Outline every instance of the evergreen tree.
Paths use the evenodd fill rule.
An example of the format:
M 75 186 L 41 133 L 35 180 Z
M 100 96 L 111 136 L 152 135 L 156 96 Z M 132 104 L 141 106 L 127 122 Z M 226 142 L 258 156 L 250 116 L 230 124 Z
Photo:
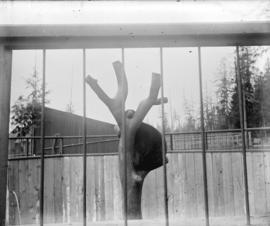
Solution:
M 219 81 L 218 82 L 218 88 L 216 93 L 217 95 L 218 103 L 216 107 L 217 121 L 216 129 L 226 129 L 230 128 L 229 122 L 230 110 L 230 102 L 232 90 L 232 82 L 229 70 L 225 59 L 223 59 L 220 64 L 219 70 L 219 74 L 221 77 Z
M 264 114 L 263 110 L 264 94 L 264 84 L 265 80 L 263 76 L 257 76 L 254 80 L 254 117 L 253 115 L 255 122 L 256 120 L 256 126 L 259 127 L 264 126 Z
M 35 68 L 31 77 L 25 81 L 26 83 L 26 88 L 30 91 L 28 95 L 24 96 L 20 95 L 15 103 L 12 107 L 11 111 L 12 115 L 11 120 L 11 125 L 16 127 L 11 131 L 18 136 L 22 136 L 31 135 L 34 129 L 40 126 L 41 113 L 42 93 L 42 87 L 41 80 L 38 76 L 38 72 Z M 49 93 L 47 91 L 45 95 Z M 48 101 L 45 102 L 48 103 Z
M 213 130 L 217 128 L 217 114 L 216 107 L 213 102 L 211 97 L 207 95 L 204 102 L 204 115 L 205 129 L 208 130 Z
M 261 108 L 262 126 L 270 126 L 270 59 L 268 58 L 266 62 L 265 69 L 263 75 L 262 87 L 261 96 L 260 95 L 261 101 Z
M 252 80 L 256 75 L 257 71 L 255 65 L 258 55 L 257 50 L 250 47 L 239 47 L 239 72 L 242 77 L 242 84 L 244 95 L 244 103 L 246 114 L 247 127 L 255 127 L 257 124 L 255 113 L 256 113 L 255 106 L 254 89 L 252 85 Z M 239 100 L 238 93 L 238 86 L 237 81 L 235 76 L 234 83 L 235 83 L 232 96 L 231 103 L 229 119 L 230 123 L 233 128 L 240 128 Z M 237 74 L 237 66 L 236 68 L 237 63 L 235 58 L 235 75 Z
M 182 127 L 182 131 L 185 132 L 191 132 L 196 131 L 196 119 L 194 115 L 194 110 L 193 103 L 191 102 L 188 103 L 186 99 L 184 99 L 185 115 L 185 121 Z

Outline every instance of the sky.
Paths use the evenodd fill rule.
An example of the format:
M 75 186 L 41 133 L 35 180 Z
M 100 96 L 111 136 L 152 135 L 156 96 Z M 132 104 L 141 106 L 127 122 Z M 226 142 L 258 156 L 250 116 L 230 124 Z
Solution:
M 176 113 L 179 115 L 180 123 L 184 122 L 186 115 L 186 110 L 187 106 L 192 106 L 198 113 L 199 107 L 199 84 L 198 61 L 198 48 L 163 48 L 164 94 L 170 100 L 165 106 L 165 112 L 170 119 Z M 46 85 L 49 92 L 47 98 L 50 102 L 45 106 L 64 111 L 67 109 L 67 105 L 71 102 L 74 108 L 74 114 L 82 115 L 82 98 L 83 72 L 82 55 L 83 51 L 80 48 L 71 50 L 46 50 Z M 126 109 L 136 109 L 140 101 L 147 97 L 150 87 L 151 77 L 153 72 L 160 73 L 161 69 L 160 64 L 161 61 L 159 48 L 124 48 L 125 64 L 125 68 L 127 76 L 129 89 L 128 96 L 126 103 Z M 86 75 L 90 75 L 97 79 L 100 85 L 108 95 L 112 97 L 115 95 L 117 88 L 116 78 L 113 70 L 112 63 L 117 60 L 121 61 L 122 57 L 121 49 L 86 49 Z M 35 67 L 40 77 L 42 73 L 42 50 L 13 50 L 12 69 L 11 107 L 14 104 L 19 95 L 26 95 L 30 91 L 26 89 L 25 80 L 30 77 Z M 204 96 L 209 96 L 216 102 L 216 96 L 217 80 L 221 77 L 218 73 L 221 61 L 226 58 L 228 66 L 233 60 L 235 47 L 206 47 L 201 49 L 202 57 L 202 72 Z M 105 105 L 100 101 L 92 90 L 87 86 L 86 92 L 87 98 L 87 117 L 108 122 L 115 123 L 114 119 Z M 154 106 L 146 116 L 145 121 L 156 126 L 161 122 L 161 106 Z M 263 67 L 266 56 L 259 63 L 259 67 Z M 172 120 L 168 121 L 173 124 Z

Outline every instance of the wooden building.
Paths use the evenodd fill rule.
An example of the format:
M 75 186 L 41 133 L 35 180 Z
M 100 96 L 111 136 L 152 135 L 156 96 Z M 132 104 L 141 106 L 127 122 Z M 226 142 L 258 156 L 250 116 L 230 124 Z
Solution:
M 45 108 L 45 136 L 49 138 L 45 140 L 45 150 L 46 154 L 71 154 L 82 153 L 82 141 L 83 121 L 83 117 L 78 115 L 50 108 Z M 92 153 L 106 153 L 117 152 L 118 141 L 114 127 L 116 125 L 88 118 L 86 119 L 87 137 L 87 152 Z M 40 152 L 40 139 L 37 138 L 40 136 L 40 128 L 35 128 L 34 132 L 29 138 L 21 139 L 15 139 L 16 137 L 11 137 L 9 144 L 9 153 L 11 157 L 21 155 L 25 156 L 38 155 Z

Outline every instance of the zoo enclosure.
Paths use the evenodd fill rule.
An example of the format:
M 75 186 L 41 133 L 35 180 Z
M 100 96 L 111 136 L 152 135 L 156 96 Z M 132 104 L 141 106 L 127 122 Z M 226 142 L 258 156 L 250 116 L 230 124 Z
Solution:
M 181 217 L 203 217 L 203 186 L 201 152 L 201 143 L 197 133 L 176 134 L 167 134 L 166 138 L 169 142 L 174 135 L 173 145 L 167 141 L 169 162 L 168 167 L 168 191 L 169 215 L 172 220 Z M 237 145 L 231 141 L 232 132 L 227 132 L 227 140 L 223 139 L 225 131 L 222 131 L 223 145 L 216 146 L 222 143 L 219 136 L 214 140 L 212 136 L 207 143 L 211 144 L 207 150 L 207 166 L 209 201 L 209 216 L 241 216 L 245 214 L 244 205 L 244 194 L 243 171 L 241 155 L 241 141 L 239 141 L 239 132 L 233 131 L 236 136 Z M 82 167 L 81 163 L 82 153 L 69 153 L 70 145 L 62 147 L 62 153 L 47 153 L 45 163 L 45 188 L 44 213 L 45 223 L 78 222 L 82 217 L 82 178 L 77 176 L 82 174 Z M 100 153 L 90 143 L 87 156 L 87 166 L 90 173 L 87 177 L 88 188 L 87 193 L 87 221 L 93 221 L 116 220 L 122 218 L 120 179 L 118 173 L 117 153 Z M 9 166 L 9 190 L 16 193 L 20 202 L 22 224 L 30 224 L 40 218 L 37 206 L 39 200 L 37 191 L 39 188 L 40 156 L 17 156 L 11 155 Z M 247 150 L 247 159 L 251 216 L 263 216 L 268 214 L 270 209 L 270 196 L 269 192 L 270 180 L 270 157 L 269 148 L 250 144 Z M 146 180 L 143 190 L 143 219 L 158 219 L 164 216 L 162 209 L 164 204 L 162 199 L 163 191 L 161 178 L 163 170 L 159 169 L 149 174 Z M 9 205 L 9 224 L 15 224 L 19 223 L 16 200 L 10 192 Z M 45 152 L 53 147 L 47 146 Z M 185 145 L 181 145 L 184 139 L 180 138 L 185 138 Z M 106 135 L 102 139 L 107 140 Z M 169 149 L 173 146 L 174 150 Z
M 78 27 L 72 26 L 67 30 L 60 26 L 47 26 L 47 24 L 39 30 L 37 26 L 28 27 L 27 21 L 25 27 L 21 26 L 11 26 L 4 20 L 1 32 L 2 39 L 1 52 L 2 61 L 1 74 L 1 103 L 7 107 L 1 108 L 1 137 L 8 137 L 8 128 L 7 124 L 9 115 L 9 104 L 10 82 L 10 71 L 11 49 L 21 49 L 40 48 L 44 49 L 43 54 L 44 65 L 46 64 L 45 49 L 54 48 L 63 48 L 122 47 L 142 47 L 189 46 L 199 46 L 200 52 L 200 46 L 227 45 L 256 45 L 269 44 L 269 23 L 266 17 L 262 22 L 244 21 L 238 18 L 230 24 L 223 23 L 219 24 L 214 23 L 216 29 L 212 30 L 211 23 L 199 24 L 176 24 L 172 26 L 165 26 L 159 21 L 156 25 L 143 24 L 137 26 L 131 23 L 123 24 L 124 35 L 116 31 L 119 25 L 108 26 L 105 30 L 102 25 L 84 25 L 92 29 L 92 31 L 81 29 L 81 20 L 77 21 Z M 240 103 L 241 113 L 241 123 L 243 166 L 247 223 L 250 224 L 250 218 L 248 196 L 246 148 L 245 134 L 248 128 L 244 128 L 243 117 L 243 107 Z M 204 186 L 206 224 L 209 224 L 208 199 L 207 196 L 206 159 L 206 151 L 203 110 L 203 104 L 201 100 L 202 147 Z M 43 209 L 44 205 L 43 201 L 44 175 L 44 132 L 41 136 L 41 147 L 42 152 L 41 157 L 41 175 L 40 180 L 41 184 L 40 207 L 40 223 L 43 224 Z M 86 224 L 86 146 L 86 134 L 84 134 L 84 166 L 83 170 L 84 180 L 83 216 L 84 224 Z M 1 166 L 6 164 L 7 158 L 7 140 L 1 142 L 1 149 L 6 151 L 1 153 L 3 156 Z M 5 204 L 1 204 L 0 214 L 4 220 Z M 6 182 L 0 188 L 2 194 L 5 196 Z M 1 167 L 3 178 L 6 178 L 6 171 L 5 167 Z M 16 4 L 13 3 L 10 7 L 14 9 L 14 16 L 16 13 Z M 149 33 L 145 34 L 145 27 L 151 28 Z M 71 36 L 79 30 L 78 37 Z M 54 37 L 55 31 L 60 33 L 58 37 Z M 36 16 L 34 9 L 32 16 Z M 95 30 L 98 26 L 102 30 Z M 198 34 L 194 34 L 194 27 Z M 158 33 L 164 29 L 164 33 Z M 168 216 L 166 216 L 167 224 L 168 224 Z M 45 79 L 45 68 L 43 74 Z M 126 16 L 125 11 L 121 12 Z M 243 95 L 240 89 L 239 94 Z M 201 69 L 200 71 L 200 81 L 201 79 Z M 130 33 L 131 28 L 134 32 Z M 184 20 L 181 17 L 179 21 Z M 201 99 L 202 97 L 202 88 L 201 91 Z M 90 33 L 94 31 L 94 35 Z M 238 78 L 240 82 L 242 78 Z M 180 30 L 180 33 L 175 32 Z M 112 33 L 115 36 L 111 37 Z M 166 185 L 164 189 L 166 192 Z

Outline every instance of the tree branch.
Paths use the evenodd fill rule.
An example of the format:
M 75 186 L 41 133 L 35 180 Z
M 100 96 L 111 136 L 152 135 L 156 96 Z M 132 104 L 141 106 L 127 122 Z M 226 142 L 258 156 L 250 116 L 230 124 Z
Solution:
M 127 98 L 128 92 L 128 85 L 125 71 L 124 70 L 122 63 L 118 61 L 114 61 L 116 62 L 113 62 L 113 65 L 117 79 L 118 85 L 118 89 L 116 95 L 114 99 L 117 100 L 123 101 L 124 104 Z
M 151 86 L 148 98 L 144 99 L 146 100 L 141 101 L 138 107 L 132 120 L 132 128 L 136 130 L 139 127 L 143 120 L 146 115 L 149 111 L 153 105 L 158 105 L 162 103 L 167 103 L 167 98 L 162 99 L 162 98 L 157 99 L 161 83 L 161 75 L 156 73 L 153 73 L 152 76 Z
M 92 77 L 93 76 L 88 75 L 85 80 L 86 82 L 92 89 L 96 94 L 101 101 L 104 102 L 109 108 L 109 104 L 110 106 L 111 104 L 112 99 L 107 96 L 107 95 L 99 85 L 97 80 Z
M 122 113 L 121 109 L 123 103 L 124 104 L 126 100 L 128 92 L 128 86 L 126 76 L 124 69 L 122 65 L 119 61 L 117 61 L 113 63 L 113 65 L 117 79 L 118 87 L 117 92 L 114 98 L 110 98 L 103 90 L 98 84 L 97 80 L 92 77 L 89 75 L 87 76 L 86 81 L 99 98 L 102 102 L 104 102 L 111 112 L 115 119 L 119 127 L 121 127 L 122 117 Z

